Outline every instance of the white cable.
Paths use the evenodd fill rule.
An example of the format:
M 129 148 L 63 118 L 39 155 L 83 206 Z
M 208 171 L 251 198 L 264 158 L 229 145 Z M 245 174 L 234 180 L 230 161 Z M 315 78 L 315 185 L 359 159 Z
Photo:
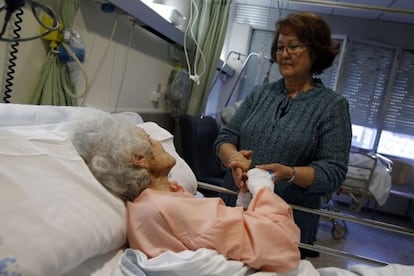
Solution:
M 187 42 L 187 37 L 189 29 L 192 23 L 193 13 L 192 4 L 193 6 L 193 1 L 191 1 L 190 4 L 190 13 L 189 18 L 185 31 L 184 38 L 184 42 L 183 44 L 184 48 L 184 52 L 189 75 L 191 74 L 191 65 L 189 61 L 188 53 L 187 49 L 187 45 L 186 40 Z
M 187 66 L 189 74 L 189 78 L 191 79 L 198 85 L 200 84 L 200 80 L 201 76 L 205 74 L 206 68 L 206 64 L 205 57 L 194 34 L 193 29 L 197 19 L 199 15 L 199 11 L 197 6 L 194 0 L 191 0 L 190 9 L 190 15 L 188 23 L 185 31 L 184 44 L 184 51 L 186 59 Z M 194 63 L 194 72 L 191 71 L 191 65 L 189 60 L 186 42 L 187 37 L 189 32 L 196 46 L 195 58 Z M 199 74 L 197 74 L 198 53 L 199 53 L 201 58 L 202 64 L 202 72 Z M 194 7 L 195 12 L 195 16 L 193 19 L 193 5 Z
M 110 74 L 110 79 L 108 95 L 107 100 L 107 106 L 111 106 L 111 98 L 113 94 L 112 91 L 115 91 L 114 87 L 116 82 L 113 80 L 115 79 L 114 75 L 115 75 L 114 71 L 119 71 L 117 70 L 115 65 L 117 60 L 118 47 L 120 47 L 120 45 L 119 44 L 115 44 L 112 53 L 113 53 L 112 58 L 111 64 L 110 69 L 111 67 Z
M 85 81 L 85 84 L 84 91 L 78 95 L 74 94 L 69 90 L 65 87 L 64 86 L 65 93 L 66 93 L 72 97 L 79 99 L 85 97 L 89 90 L 90 86 L 86 71 L 85 71 L 84 67 L 76 55 L 72 50 L 70 46 L 66 43 L 61 43 L 62 47 L 66 50 L 69 55 L 76 63 L 79 67 L 79 69 L 80 69 Z
M 194 21 L 190 30 L 191 36 L 192 37 L 194 41 L 196 46 L 196 50 L 194 63 L 194 75 L 192 79 L 195 80 L 199 85 L 199 77 L 197 73 L 197 66 L 196 66 L 198 63 L 198 54 L 197 56 L 198 51 L 197 50 L 200 50 L 200 54 L 202 58 L 204 57 L 195 35 L 194 34 L 193 29 L 194 31 L 194 26 L 197 20 L 197 19 L 200 15 L 199 9 L 194 1 L 194 0 L 191 1 L 194 2 L 195 12 L 196 10 L 196 16 L 194 19 Z M 198 24 L 201 25 L 203 24 Z M 203 60 L 204 62 L 204 59 Z
M 122 72 L 122 78 L 120 84 L 119 90 L 117 95 L 116 104 L 115 102 L 114 112 L 117 112 L 120 96 L 122 92 L 123 87 L 126 74 L 127 67 L 128 63 L 128 59 L 132 41 L 134 28 L 136 22 L 134 20 L 133 23 L 131 27 L 129 37 L 126 54 L 125 56 L 123 69 Z
M 91 81 L 89 87 L 92 87 L 94 84 L 96 80 L 98 74 L 102 68 L 103 67 L 102 65 L 104 61 L 107 56 L 108 51 L 112 42 L 117 28 L 118 22 L 118 14 L 117 14 L 115 19 L 114 22 L 109 40 L 108 41 L 106 47 L 102 56 L 103 57 L 99 59 L 99 63 L 91 79 Z M 84 97 L 82 102 L 79 106 L 83 106 L 85 102 L 86 98 L 87 97 Z

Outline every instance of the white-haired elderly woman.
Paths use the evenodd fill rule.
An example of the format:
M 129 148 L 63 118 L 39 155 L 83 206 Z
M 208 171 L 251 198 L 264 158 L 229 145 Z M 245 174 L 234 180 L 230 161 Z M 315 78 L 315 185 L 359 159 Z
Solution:
M 287 272 L 297 267 L 300 260 L 298 246 L 300 231 L 294 222 L 291 207 L 273 192 L 272 181 L 261 180 L 258 176 L 254 182 L 253 171 L 249 178 L 247 190 L 241 192 L 239 199 L 253 197 L 247 207 L 227 207 L 220 198 L 205 198 L 195 197 L 186 191 L 176 182 L 168 179 L 169 172 L 175 163 L 175 159 L 167 153 L 159 142 L 153 139 L 142 129 L 125 121 L 121 121 L 111 118 L 103 118 L 84 123 L 75 129 L 72 136 L 73 144 L 96 178 L 105 188 L 125 202 L 127 207 L 127 236 L 130 247 L 142 251 L 150 258 L 155 257 L 168 250 L 177 252 L 202 248 L 213 249 L 230 259 L 243 262 L 252 268 L 266 271 Z

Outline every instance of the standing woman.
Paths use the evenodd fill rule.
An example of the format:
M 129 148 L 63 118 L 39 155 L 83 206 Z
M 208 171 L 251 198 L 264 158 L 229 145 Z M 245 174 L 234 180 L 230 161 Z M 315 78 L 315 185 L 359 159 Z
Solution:
M 275 174 L 275 192 L 289 203 L 317 209 L 321 206 L 321 196 L 329 195 L 338 189 L 346 177 L 352 135 L 348 103 L 346 99 L 325 86 L 315 75 L 320 74 L 327 68 L 331 66 L 339 50 L 339 44 L 332 40 L 329 26 L 320 16 L 310 13 L 295 13 L 276 23 L 276 33 L 271 49 L 271 56 L 276 62 L 283 78 L 275 82 L 255 87 L 243 102 L 227 126 L 221 129 L 215 144 L 218 155 L 224 165 L 230 169 L 227 174 L 224 182 L 227 188 L 236 189 L 240 188 L 241 192 L 247 191 L 245 184 L 245 172 L 251 167 L 257 166 L 263 169 L 270 170 Z M 313 245 L 318 227 L 319 216 L 294 210 L 295 221 L 301 230 L 301 242 Z M 316 256 L 315 252 L 303 249 L 301 257 Z M 227 205 L 234 205 L 235 197 L 223 196 Z

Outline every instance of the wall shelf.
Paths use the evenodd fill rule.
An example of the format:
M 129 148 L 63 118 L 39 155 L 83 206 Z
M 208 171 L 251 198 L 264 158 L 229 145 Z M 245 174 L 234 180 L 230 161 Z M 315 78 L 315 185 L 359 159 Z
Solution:
M 141 1 L 139 0 L 109 0 L 110 4 L 111 3 L 124 12 L 135 18 L 138 24 L 143 28 L 153 33 L 159 37 L 170 43 L 180 47 L 182 50 L 184 47 L 184 40 L 185 34 L 179 29 L 165 19 L 156 12 Z M 224 62 L 220 60 L 217 66 L 217 70 L 223 70 L 223 72 L 230 77 L 234 75 L 234 70 L 230 66 L 226 65 L 222 68 L 223 63 Z M 187 49 L 191 51 L 194 46 L 194 42 L 187 38 L 186 45 Z
M 138 24 L 143 28 L 153 33 L 168 42 L 178 46 L 184 49 L 184 40 L 185 36 L 183 32 L 165 19 L 152 9 L 139 0 L 109 0 L 109 2 L 136 19 Z M 186 45 L 188 50 L 192 49 L 194 43 L 187 38 Z

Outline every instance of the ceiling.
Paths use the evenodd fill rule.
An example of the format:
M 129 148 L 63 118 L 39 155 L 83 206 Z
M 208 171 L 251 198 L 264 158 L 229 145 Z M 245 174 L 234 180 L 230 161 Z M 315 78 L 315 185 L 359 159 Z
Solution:
M 233 0 L 235 3 L 284 9 L 296 11 L 305 11 L 314 12 L 320 14 L 325 14 L 341 16 L 364 18 L 373 20 L 397 22 L 402 23 L 414 24 L 414 0 Z

